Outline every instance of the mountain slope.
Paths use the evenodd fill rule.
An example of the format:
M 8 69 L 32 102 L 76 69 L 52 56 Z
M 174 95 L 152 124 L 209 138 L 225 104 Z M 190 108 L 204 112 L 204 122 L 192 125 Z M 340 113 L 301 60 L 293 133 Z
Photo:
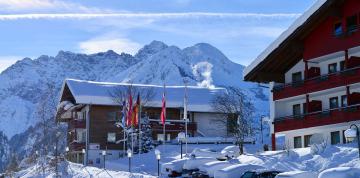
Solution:
M 89 55 L 60 51 L 55 57 L 43 55 L 36 59 L 26 58 L 16 63 L 4 71 L 0 75 L 0 131 L 10 139 L 0 146 L 0 150 L 3 148 L 15 150 L 20 155 L 24 156 L 33 152 L 31 144 L 42 143 L 45 138 L 35 131 L 39 129 L 39 119 L 37 110 L 42 97 L 49 87 L 53 87 L 59 94 L 61 85 L 65 78 L 73 78 L 85 80 L 120 82 L 127 82 L 149 84 L 184 85 L 184 80 L 190 85 L 197 85 L 206 87 L 221 86 L 235 86 L 240 87 L 247 91 L 258 109 L 256 118 L 268 113 L 267 91 L 255 84 L 242 81 L 242 73 L 244 66 L 235 63 L 231 61 L 220 51 L 211 45 L 204 43 L 200 43 L 184 49 L 181 49 L 175 46 L 169 46 L 159 41 L 154 41 L 143 47 L 136 55 L 132 56 L 128 54 L 118 54 L 110 50 L 106 52 Z
M 119 55 L 112 51 L 90 55 L 78 54 L 60 51 L 56 57 L 42 56 L 33 60 L 26 58 L 18 62 L 7 69 L 0 74 L 0 131 L 2 131 L 9 137 L 22 132 L 32 125 L 36 124 L 37 120 L 34 111 L 41 95 L 47 87 L 47 85 L 53 85 L 59 90 L 62 83 L 65 78 L 75 78 L 100 81 L 104 80 L 116 73 L 125 69 L 138 62 L 137 59 L 127 54 L 123 54 Z

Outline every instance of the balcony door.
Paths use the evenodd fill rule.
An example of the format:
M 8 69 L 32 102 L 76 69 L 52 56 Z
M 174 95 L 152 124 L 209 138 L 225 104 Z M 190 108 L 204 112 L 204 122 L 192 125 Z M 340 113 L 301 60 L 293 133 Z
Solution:
M 298 116 L 301 115 L 301 105 L 300 104 L 297 104 L 293 105 L 293 114 L 294 116 Z
M 296 136 L 298 137 L 294 137 L 294 148 L 302 148 L 302 141 L 301 136 Z
M 337 144 L 341 143 L 340 142 L 340 132 L 338 131 L 334 131 L 336 132 L 331 132 L 331 143 L 332 145 Z

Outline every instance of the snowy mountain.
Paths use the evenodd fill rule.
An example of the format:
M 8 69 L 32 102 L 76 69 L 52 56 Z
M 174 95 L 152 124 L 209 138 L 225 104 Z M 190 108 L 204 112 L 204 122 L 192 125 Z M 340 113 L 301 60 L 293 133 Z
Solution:
M 49 86 L 54 86 L 58 94 L 61 86 L 65 78 L 73 78 L 85 80 L 120 82 L 127 82 L 149 84 L 183 85 L 185 79 L 189 85 L 196 85 L 208 87 L 219 86 L 237 86 L 249 91 L 257 108 L 263 108 L 259 111 L 259 115 L 268 113 L 267 104 L 267 90 L 253 83 L 242 82 L 242 73 L 244 66 L 231 61 L 215 47 L 205 43 L 200 43 L 184 49 L 181 49 L 175 46 L 169 46 L 159 41 L 154 41 L 145 46 L 134 56 L 127 54 L 118 54 L 110 50 L 105 52 L 89 55 L 60 51 L 55 57 L 43 55 L 36 59 L 26 58 L 16 63 L 4 71 L 0 75 L 0 129 L 7 137 L 14 144 L 9 147 L 19 147 L 17 152 L 27 154 L 29 151 L 24 152 L 30 143 L 35 143 L 37 142 L 24 139 L 16 142 L 16 138 L 23 138 L 20 136 L 34 128 L 39 121 L 36 110 L 41 97 Z M 6 146 L 0 145 L 0 150 Z

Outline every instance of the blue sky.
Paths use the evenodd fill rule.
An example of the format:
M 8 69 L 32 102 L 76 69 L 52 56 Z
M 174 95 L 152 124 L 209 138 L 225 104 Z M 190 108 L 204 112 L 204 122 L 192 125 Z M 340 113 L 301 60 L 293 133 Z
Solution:
M 278 0 L 274 1 L 266 0 L 105 0 L 17 0 L 0 0 L 0 71 L 23 57 L 35 58 L 43 54 L 55 56 L 59 50 L 63 50 L 90 54 L 111 49 L 119 53 L 123 52 L 134 54 L 138 49 L 154 40 L 159 40 L 171 45 L 175 45 L 182 48 L 202 42 L 209 43 L 221 50 L 228 58 L 240 64 L 247 65 L 278 36 L 302 13 L 312 5 L 315 0 L 304 0 L 300 1 L 288 0 Z

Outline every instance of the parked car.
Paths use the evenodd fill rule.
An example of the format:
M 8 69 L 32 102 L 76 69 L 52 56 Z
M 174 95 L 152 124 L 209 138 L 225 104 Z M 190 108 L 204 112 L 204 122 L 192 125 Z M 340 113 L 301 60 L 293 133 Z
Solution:
M 232 165 L 234 165 L 233 164 L 227 161 L 215 161 L 207 163 L 199 167 L 199 171 L 194 173 L 193 176 L 193 177 L 198 178 L 210 177 L 214 177 L 214 172 L 217 170 L 224 169 L 222 168 L 228 167 Z
M 264 167 L 256 165 L 246 164 L 236 164 L 222 169 L 220 170 L 215 171 L 214 176 L 216 178 L 239 178 L 240 176 L 241 175 L 247 171 L 253 170 L 264 169 Z
M 191 155 L 195 155 L 195 157 L 210 157 L 214 158 L 223 157 L 224 155 L 220 153 L 222 152 L 218 152 L 214 150 L 208 149 L 200 149 L 196 148 L 198 149 L 194 149 L 191 154 Z
M 199 171 L 199 167 L 204 164 L 210 162 L 216 161 L 216 159 L 215 158 L 203 157 L 193 157 L 189 159 L 184 163 L 182 173 L 182 177 L 192 177 L 193 173 L 194 173 Z
M 360 168 L 350 167 L 335 167 L 337 168 L 333 168 L 327 169 L 323 171 L 319 174 L 318 178 L 359 178 L 360 176 Z
M 164 175 L 168 175 L 168 177 L 176 177 L 181 176 L 183 170 L 183 166 L 187 160 L 188 159 L 181 159 L 179 160 L 175 160 L 168 163 L 166 163 L 161 165 L 161 173 Z
M 318 176 L 318 174 L 314 172 L 304 171 L 289 171 L 291 172 L 287 172 L 279 173 L 278 176 L 277 174 L 275 178 L 317 178 Z
M 276 178 L 274 177 L 280 173 L 280 171 L 264 170 L 256 170 L 254 171 L 248 171 L 244 173 L 241 177 L 242 178 Z

